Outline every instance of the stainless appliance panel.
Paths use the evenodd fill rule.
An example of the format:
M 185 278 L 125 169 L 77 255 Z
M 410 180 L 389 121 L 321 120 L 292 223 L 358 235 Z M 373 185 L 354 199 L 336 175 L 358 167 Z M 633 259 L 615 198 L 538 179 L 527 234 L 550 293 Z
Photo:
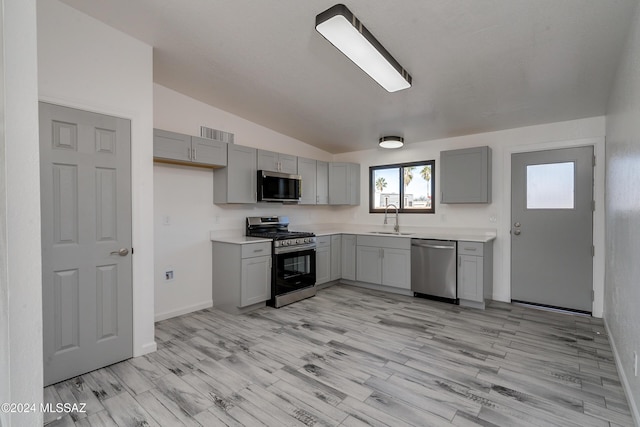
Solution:
M 412 239 L 411 250 L 411 288 L 413 292 L 420 294 L 453 300 L 457 300 L 457 279 L 456 258 L 457 242 L 453 241 L 430 240 L 424 239 Z

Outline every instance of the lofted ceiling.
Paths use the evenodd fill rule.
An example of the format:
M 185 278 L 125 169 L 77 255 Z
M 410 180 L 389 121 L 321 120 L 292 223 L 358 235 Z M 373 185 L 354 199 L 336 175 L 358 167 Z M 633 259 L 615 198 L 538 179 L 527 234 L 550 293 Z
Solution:
M 343 2 L 413 77 L 413 87 L 394 93 L 387 93 L 314 30 L 315 16 L 336 3 L 328 0 L 61 0 L 67 4 L 154 47 L 154 82 L 335 154 L 375 147 L 380 136 L 392 134 L 403 135 L 407 143 L 602 115 L 606 113 L 607 100 L 637 0 L 347 0 Z

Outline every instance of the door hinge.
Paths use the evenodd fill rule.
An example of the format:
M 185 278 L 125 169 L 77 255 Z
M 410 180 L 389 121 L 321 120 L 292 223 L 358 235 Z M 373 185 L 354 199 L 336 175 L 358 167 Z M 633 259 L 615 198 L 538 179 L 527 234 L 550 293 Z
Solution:
M 596 208 L 596 204 L 595 200 L 592 200 L 592 211 L 594 211 L 595 213 Z
M 596 157 L 594 154 L 593 158 L 593 162 L 592 164 L 595 168 L 596 164 Z
M 595 299 L 595 294 L 593 289 L 591 293 L 592 295 L 592 303 Z
M 132 256 L 134 253 L 134 249 L 132 246 L 131 251 Z
M 593 244 L 591 248 L 592 256 L 593 258 L 595 255 L 595 247 Z

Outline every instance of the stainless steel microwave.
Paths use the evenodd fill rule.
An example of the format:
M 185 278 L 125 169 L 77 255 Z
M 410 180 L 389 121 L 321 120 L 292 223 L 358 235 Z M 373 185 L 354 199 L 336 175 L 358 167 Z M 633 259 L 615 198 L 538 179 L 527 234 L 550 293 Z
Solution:
M 257 201 L 274 202 L 297 202 L 301 199 L 302 183 L 301 176 L 263 170 L 259 170 L 257 174 Z

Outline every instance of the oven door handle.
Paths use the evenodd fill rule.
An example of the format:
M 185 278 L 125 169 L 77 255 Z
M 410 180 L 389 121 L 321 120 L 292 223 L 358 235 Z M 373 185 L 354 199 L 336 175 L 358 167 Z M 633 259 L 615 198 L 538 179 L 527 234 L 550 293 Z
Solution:
M 305 245 L 301 245 L 286 247 L 279 247 L 274 249 L 274 254 L 281 254 L 294 252 L 298 252 L 310 250 L 314 250 L 315 252 L 316 246 L 315 242 L 314 244 Z

